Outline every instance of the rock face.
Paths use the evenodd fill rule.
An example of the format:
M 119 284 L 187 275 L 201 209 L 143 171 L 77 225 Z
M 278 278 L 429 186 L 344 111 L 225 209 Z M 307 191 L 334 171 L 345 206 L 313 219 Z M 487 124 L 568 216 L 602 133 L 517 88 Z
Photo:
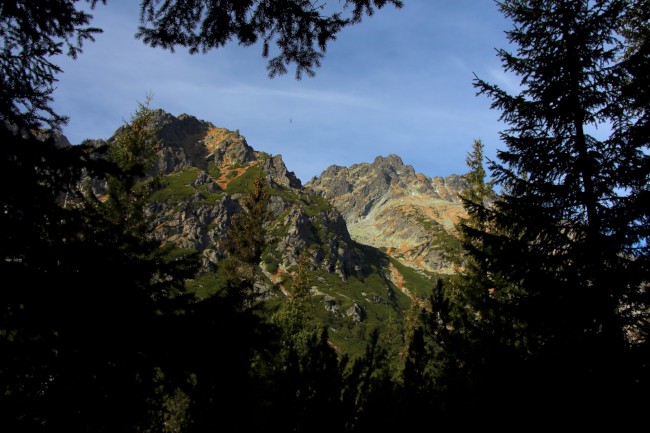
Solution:
M 416 174 L 412 166 L 404 164 L 397 155 L 378 156 L 373 163 L 356 164 L 349 167 L 332 166 L 305 185 L 306 189 L 327 198 L 339 211 L 345 220 L 352 238 L 357 242 L 385 249 L 390 255 L 415 268 L 438 272 L 446 272 L 448 264 L 443 261 L 436 247 L 436 238 L 439 232 L 453 230 L 453 225 L 464 212 L 458 195 L 467 185 L 460 176 L 454 175 L 444 178 L 439 177 L 429 178 L 421 174 Z
M 204 169 L 208 166 L 206 158 L 209 152 L 203 141 L 206 135 L 215 126 L 210 123 L 185 114 L 175 117 L 161 110 L 156 110 L 156 127 L 160 129 L 158 135 L 163 145 L 160 151 L 160 170 L 166 174 L 171 173 L 182 168 L 195 167 Z
M 194 249 L 202 253 L 204 271 L 212 271 L 225 256 L 229 240 L 228 232 L 233 216 L 243 211 L 241 200 L 252 187 L 255 178 L 262 175 L 269 185 L 269 212 L 272 217 L 266 224 L 267 244 L 262 265 L 270 276 L 296 265 L 300 254 L 307 252 L 314 268 L 336 273 L 343 280 L 353 271 L 359 259 L 352 247 L 352 242 L 343 219 L 337 210 L 320 197 L 306 193 L 297 177 L 287 169 L 280 155 L 273 156 L 253 149 L 239 132 L 217 127 L 210 123 L 185 114 L 176 117 L 159 109 L 154 116 L 160 142 L 160 171 L 163 175 L 163 187 L 154 194 L 149 210 L 155 221 L 157 239 L 162 242 L 172 242 L 181 248 Z

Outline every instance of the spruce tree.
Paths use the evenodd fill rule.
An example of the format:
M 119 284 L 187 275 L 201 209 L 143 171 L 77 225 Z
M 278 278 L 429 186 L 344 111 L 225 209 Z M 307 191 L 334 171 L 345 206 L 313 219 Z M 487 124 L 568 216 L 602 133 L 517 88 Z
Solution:
M 505 70 L 521 77 L 521 91 L 515 95 L 477 78 L 474 86 L 493 100 L 492 107 L 501 111 L 501 120 L 509 127 L 500 135 L 506 147 L 490 167 L 503 191 L 491 208 L 482 207 L 490 226 L 469 231 L 474 247 L 469 251 L 490 281 L 473 300 L 476 305 L 494 304 L 503 324 L 512 324 L 498 343 L 520 349 L 515 371 L 527 376 L 512 381 L 514 390 L 536 398 L 534 406 L 521 405 L 519 409 L 536 412 L 546 408 L 577 416 L 589 410 L 622 410 L 638 402 L 632 396 L 645 374 L 643 365 L 635 363 L 631 354 L 641 342 L 632 340 L 624 312 L 629 300 L 643 296 L 648 273 L 643 251 L 635 249 L 644 245 L 642 221 L 647 221 L 649 206 L 639 207 L 647 190 L 648 132 L 620 119 L 636 118 L 630 109 L 637 101 L 620 102 L 626 87 L 645 79 L 618 65 L 623 45 L 616 30 L 630 3 L 616 0 L 585 1 L 565 0 L 509 0 L 498 3 L 503 14 L 514 22 L 514 28 L 506 33 L 517 52 L 497 51 Z M 598 139 L 589 132 L 614 124 L 611 136 Z M 642 315 L 646 304 L 636 300 L 637 313 Z M 640 49 L 636 64 L 649 58 Z M 541 393 L 554 391 L 551 400 L 541 399 Z
M 3 3 L 0 7 L 0 122 L 6 122 L 19 127 L 39 127 L 44 123 L 56 128 L 67 121 L 66 117 L 54 112 L 50 106 L 56 75 L 63 71 L 54 62 L 55 57 L 63 53 L 75 59 L 81 51 L 85 41 L 93 41 L 96 34 L 101 33 L 101 29 L 88 26 L 93 16 L 74 5 L 80 0 L 68 1 L 60 0 L 44 2 L 37 2 L 26 0 L 17 0 Z M 101 0 L 88 0 L 92 8 Z
M 268 392 L 269 407 L 266 428 L 282 431 L 341 431 L 344 424 L 341 400 L 344 360 L 340 362 L 334 348 L 330 345 L 327 328 L 321 328 L 313 323 L 314 307 L 310 301 L 310 275 L 312 260 L 308 250 L 304 250 L 299 254 L 297 269 L 293 278 L 288 285 L 289 293 L 272 317 L 272 324 L 278 328 L 276 352 L 270 361 L 270 370 Z M 330 414 L 324 417 L 324 413 Z
M 498 239 L 509 237 L 510 231 L 495 224 L 495 203 L 500 196 L 494 191 L 494 182 L 487 179 L 488 174 L 485 167 L 484 146 L 481 140 L 475 140 L 465 162 L 469 170 L 463 177 L 468 187 L 459 195 L 467 215 L 459 219 L 452 234 L 447 235 L 452 239 L 445 243 L 443 253 L 455 266 L 455 272 L 444 280 L 439 280 L 432 297 L 432 314 L 428 315 L 427 328 L 438 348 L 431 360 L 438 372 L 435 385 L 440 397 L 442 415 L 441 420 L 462 426 L 473 426 L 473 420 L 461 416 L 469 407 L 479 415 L 497 409 L 493 404 L 500 405 L 500 396 L 514 393 L 512 381 L 522 380 L 516 373 L 520 359 L 525 356 L 527 349 L 522 331 L 526 327 L 520 318 L 512 315 L 510 301 L 522 291 L 493 270 L 492 259 L 492 247 L 485 242 L 485 238 L 494 239 L 498 246 Z
M 225 286 L 221 292 L 195 303 L 191 308 L 184 326 L 185 331 L 183 348 L 187 363 L 182 365 L 189 376 L 182 391 L 190 398 L 187 414 L 189 431 L 202 431 L 223 429 L 227 431 L 256 431 L 264 420 L 261 416 L 267 403 L 263 388 L 265 379 L 260 368 L 267 360 L 276 336 L 272 334 L 273 328 L 266 327 L 257 311 L 260 303 L 255 287 L 261 255 L 265 245 L 265 232 L 264 225 L 268 218 L 268 192 L 266 179 L 260 176 L 256 178 L 241 200 L 242 205 L 238 213 L 233 216 L 227 239 L 229 256 L 220 263 L 225 275 Z
M 42 171 L 54 161 L 40 162 L 32 167 L 42 176 L 40 197 L 47 198 L 36 207 L 20 206 L 23 212 L 40 209 L 37 214 L 7 222 L 18 227 L 27 222 L 34 232 L 29 239 L 22 229 L 12 235 L 29 242 L 21 249 L 5 243 L 3 273 L 15 285 L 2 291 L 3 309 L 0 324 L 0 345 L 7 356 L 2 358 L 2 423 L 11 430 L 56 431 L 63 429 L 76 431 L 143 430 L 156 426 L 160 405 L 161 374 L 168 369 L 176 350 L 167 332 L 191 300 L 184 292 L 183 280 L 193 275 L 197 261 L 193 255 L 170 257 L 169 251 L 150 239 L 151 225 L 146 216 L 147 183 L 141 178 L 153 156 L 148 107 L 142 107 L 112 142 L 99 147 L 84 146 L 74 149 L 48 148 L 56 164 L 58 154 L 69 165 L 68 152 L 78 153 L 79 164 L 71 166 L 67 177 L 64 170 Z M 26 143 L 39 146 L 38 141 L 28 139 Z M 84 183 L 82 177 L 93 178 L 92 182 Z M 62 178 L 66 183 L 52 183 Z
M 225 271 L 226 279 L 226 295 L 241 303 L 241 307 L 245 308 L 253 302 L 257 270 L 259 266 L 261 256 L 266 244 L 265 236 L 266 232 L 264 226 L 269 217 L 267 183 L 264 178 L 260 176 L 255 179 L 250 192 L 244 197 L 242 210 L 233 216 L 227 242 L 229 255 L 222 265 Z
M 395 403 L 396 390 L 395 383 L 391 377 L 391 370 L 388 364 L 388 353 L 379 343 L 379 334 L 378 330 L 373 330 L 366 348 L 364 355 L 354 360 L 349 369 L 345 372 L 342 396 L 342 402 L 345 413 L 345 427 L 347 431 L 362 432 L 399 429 L 400 409 Z

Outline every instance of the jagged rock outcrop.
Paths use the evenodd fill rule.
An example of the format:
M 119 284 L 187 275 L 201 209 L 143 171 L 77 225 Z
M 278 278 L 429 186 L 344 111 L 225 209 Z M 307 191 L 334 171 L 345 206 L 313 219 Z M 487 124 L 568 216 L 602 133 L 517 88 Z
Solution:
M 385 249 L 389 254 L 414 267 L 430 271 L 445 272 L 448 264 L 444 262 L 436 245 L 437 234 L 452 229 L 459 216 L 465 215 L 458 195 L 466 186 L 465 181 L 458 175 L 430 178 L 415 172 L 412 166 L 406 165 L 396 154 L 385 157 L 378 156 L 373 163 L 356 164 L 349 167 L 332 166 L 306 184 L 307 189 L 328 199 L 340 212 L 345 219 L 352 238 L 361 243 Z
M 277 184 L 287 188 L 296 189 L 302 188 L 302 185 L 300 181 L 293 172 L 288 171 L 282 159 L 281 155 L 277 155 L 264 160 L 260 167 L 264 172 L 268 174 L 270 180 Z
M 228 232 L 233 216 L 243 210 L 241 200 L 252 185 L 255 177 L 263 176 L 269 184 L 268 211 L 272 218 L 266 224 L 268 246 L 264 254 L 265 261 L 278 267 L 272 271 L 286 270 L 297 264 L 299 255 L 305 251 L 310 255 L 313 267 L 337 274 L 343 280 L 354 271 L 360 260 L 355 252 L 344 220 L 335 208 L 317 196 L 311 197 L 303 188 L 295 174 L 287 169 L 280 155 L 273 156 L 254 150 L 238 132 L 219 127 L 185 114 L 175 116 L 158 109 L 153 116 L 160 144 L 159 153 L 163 187 L 154 193 L 149 209 L 156 226 L 155 238 L 162 242 L 174 242 L 178 247 L 197 250 L 203 254 L 203 271 L 213 271 L 226 255 L 229 240 Z
M 158 130 L 158 137 L 164 145 L 160 149 L 160 158 L 159 167 L 162 173 L 168 174 L 180 169 L 190 167 L 197 167 L 203 169 L 207 167 L 206 157 L 208 152 L 203 142 L 206 132 L 215 127 L 210 123 L 185 114 L 176 117 L 161 110 L 155 110 L 154 115 L 155 126 Z

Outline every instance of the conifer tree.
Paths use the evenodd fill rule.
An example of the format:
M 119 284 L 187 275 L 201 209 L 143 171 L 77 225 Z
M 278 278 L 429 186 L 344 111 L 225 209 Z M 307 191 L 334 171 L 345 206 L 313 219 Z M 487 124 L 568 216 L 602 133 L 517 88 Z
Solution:
M 432 417 L 440 419 L 440 405 L 438 399 L 439 395 L 436 380 L 441 368 L 440 362 L 441 358 L 436 352 L 439 348 L 436 341 L 430 338 L 429 329 L 422 326 L 415 329 L 411 337 L 406 356 L 400 385 L 397 390 L 399 409 L 398 425 L 406 430 L 413 430 L 423 425 Z
M 229 255 L 221 264 L 225 272 L 225 286 L 222 292 L 193 304 L 185 324 L 184 349 L 185 355 L 190 361 L 183 365 L 189 376 L 182 388 L 190 400 L 187 414 L 189 431 L 200 431 L 224 429 L 228 431 L 255 431 L 261 419 L 250 417 L 251 413 L 263 413 L 263 404 L 260 371 L 254 366 L 264 361 L 257 358 L 264 356 L 274 337 L 265 326 L 257 313 L 258 301 L 255 287 L 261 255 L 265 245 L 265 232 L 264 225 L 268 217 L 267 203 L 268 197 L 266 180 L 262 176 L 255 178 L 250 188 L 241 200 L 242 206 L 237 214 L 233 216 L 227 238 Z
M 392 379 L 386 351 L 379 343 L 379 331 L 374 330 L 368 343 L 364 355 L 355 360 L 345 374 L 342 398 L 345 415 L 346 428 L 348 431 L 363 432 L 398 429 L 399 425 L 399 406 L 394 404 L 395 390 L 395 384 Z
M 54 112 L 50 105 L 57 75 L 62 69 L 54 63 L 55 56 L 63 54 L 76 58 L 81 51 L 85 41 L 93 41 L 96 34 L 101 33 L 101 29 L 89 26 L 92 16 L 84 10 L 78 10 L 75 4 L 80 0 L 37 2 L 25 0 L 18 0 L 10 2 L 3 2 L 0 9 L 0 123 L 5 121 L 14 126 L 31 128 L 40 127 L 44 123 L 55 128 L 66 122 L 68 118 Z M 101 0 L 88 0 L 92 8 Z
M 0 423 L 10 430 L 39 430 L 48 419 L 43 391 L 43 387 L 54 374 L 57 347 L 59 343 L 58 306 L 61 302 L 59 287 L 64 288 L 68 284 L 61 256 L 71 254 L 68 240 L 79 234 L 83 225 L 79 212 L 61 207 L 60 199 L 76 192 L 71 186 L 78 183 L 82 174 L 80 164 L 69 164 L 65 150 L 57 148 L 53 138 L 43 141 L 34 136 L 10 129 L 4 124 L 0 124 L 0 137 L 3 144 L 0 165 L 0 178 L 5 186 L 0 193 L 0 222 L 3 228 L 0 236 L 0 271 L 4 280 L 0 295 L 2 310 L 0 314 L 0 384 Z
M 70 169 L 75 176 L 68 178 L 63 191 L 47 201 L 42 217 L 50 222 L 35 234 L 35 240 L 23 251 L 5 251 L 20 260 L 2 269 L 22 282 L 22 286 L 3 292 L 2 345 L 13 356 L 3 359 L 3 405 L 10 413 L 3 413 L 3 422 L 9 429 L 43 431 L 76 430 L 80 431 L 146 429 L 154 425 L 159 407 L 157 392 L 161 372 L 168 366 L 170 354 L 175 353 L 165 332 L 191 299 L 184 294 L 183 280 L 193 274 L 197 262 L 193 255 L 168 260 L 168 251 L 149 238 L 151 226 L 145 215 L 146 184 L 138 181 L 153 157 L 148 108 L 142 106 L 113 142 L 99 148 L 83 146 L 78 149 L 84 163 Z M 81 187 L 83 173 L 95 180 L 94 185 L 106 184 L 103 188 Z M 54 185 L 43 183 L 50 192 L 58 191 Z M 52 148 L 53 157 L 67 149 Z M 29 251 L 38 246 L 39 258 Z M 33 167 L 38 170 L 48 165 L 42 162 Z
M 485 264 L 489 250 L 485 249 L 480 237 L 484 232 L 494 236 L 498 234 L 493 221 L 493 203 L 499 197 L 494 190 L 494 182 L 488 181 L 485 167 L 484 146 L 481 140 L 475 140 L 466 158 L 468 172 L 462 176 L 468 187 L 459 195 L 467 215 L 460 218 L 451 232 L 442 235 L 445 239 L 440 244 L 443 256 L 454 265 L 455 272 L 437 280 L 430 299 L 430 310 L 425 314 L 421 330 L 424 334 L 420 345 L 426 349 L 427 363 L 422 367 L 429 370 L 429 385 L 428 394 L 420 390 L 420 394 L 437 413 L 439 421 L 462 427 L 471 424 L 471 420 L 461 416 L 469 408 L 479 414 L 490 405 L 484 401 L 483 391 L 493 392 L 505 386 L 499 370 L 508 370 L 507 361 L 517 357 L 516 352 L 502 353 L 506 349 L 511 350 L 515 348 L 512 343 L 518 326 L 503 308 L 507 305 L 500 302 L 502 293 L 509 293 L 507 283 L 486 269 Z M 410 349 L 412 356 L 418 357 L 417 346 Z
M 618 119 L 630 115 L 629 105 L 619 103 L 624 86 L 644 79 L 618 67 L 621 51 L 617 29 L 629 3 L 617 0 L 587 1 L 559 0 L 549 1 L 499 1 L 500 10 L 516 24 L 507 34 L 517 52 L 497 51 L 505 69 L 521 77 L 521 91 L 514 97 L 497 86 L 476 78 L 475 87 L 493 100 L 492 107 L 501 111 L 501 120 L 509 126 L 501 135 L 506 148 L 498 153 L 499 162 L 493 162 L 490 167 L 503 191 L 492 207 L 480 206 L 476 209 L 486 215 L 489 226 L 470 230 L 472 256 L 489 283 L 480 283 L 473 303 L 485 306 L 492 303 L 497 323 L 506 324 L 499 341 L 503 348 L 522 348 L 514 358 L 520 365 L 511 369 L 526 375 L 527 380 L 512 379 L 517 390 L 535 396 L 552 389 L 559 390 L 551 401 L 536 399 L 537 407 L 525 407 L 530 411 L 545 409 L 565 410 L 575 416 L 585 410 L 603 409 L 623 411 L 624 406 L 637 403 L 631 396 L 643 374 L 641 365 L 631 366 L 631 342 L 626 330 L 626 316 L 621 313 L 629 299 L 642 295 L 648 273 L 642 256 L 631 251 L 640 244 L 641 221 L 647 220 L 648 207 L 638 208 L 639 200 L 647 186 L 647 130 L 627 140 L 634 126 Z M 590 130 L 611 123 L 619 126 L 609 138 L 599 138 L 589 135 Z
M 287 351 L 296 351 L 296 355 L 299 357 L 306 354 L 308 344 L 313 336 L 319 335 L 315 328 L 309 325 L 310 310 L 309 297 L 309 279 L 308 275 L 310 264 L 309 254 L 304 250 L 298 257 L 298 264 L 296 273 L 291 281 L 289 286 L 291 291 L 287 297 L 272 318 L 273 322 L 280 328 L 281 338 L 280 336 L 281 343 Z
M 460 219 L 456 225 L 456 240 L 461 246 L 453 250 L 460 255 L 452 255 L 447 251 L 447 256 L 457 263 L 457 271 L 444 286 L 442 299 L 438 299 L 436 305 L 449 305 L 449 319 L 456 334 L 462 333 L 465 338 L 481 345 L 480 351 L 484 352 L 498 341 L 508 342 L 517 339 L 516 330 L 520 324 L 507 315 L 503 310 L 511 293 L 516 292 L 516 288 L 499 276 L 485 268 L 490 251 L 484 248 L 481 237 L 484 233 L 489 233 L 491 237 L 509 236 L 507 229 L 498 227 L 494 222 L 495 213 L 494 202 L 499 198 L 494 189 L 494 182 L 487 179 L 487 174 L 484 164 L 483 143 L 479 140 L 474 140 L 472 151 L 467 155 L 466 162 L 469 171 L 462 177 L 468 182 L 468 187 L 460 196 L 468 217 Z
M 243 209 L 232 218 L 228 236 L 228 248 L 229 256 L 223 263 L 226 275 L 226 295 L 241 302 L 244 308 L 253 302 L 256 273 L 265 244 L 265 232 L 264 225 L 268 218 L 268 195 L 266 182 L 262 176 L 255 178 L 251 192 L 243 199 Z
M 619 27 L 624 38 L 622 42 L 624 54 L 620 62 L 613 69 L 613 83 L 618 91 L 604 111 L 612 120 L 613 131 L 609 139 L 610 144 L 621 149 L 614 167 L 615 172 L 624 181 L 616 183 L 621 192 L 612 203 L 612 213 L 616 225 L 628 227 L 618 234 L 625 256 L 633 259 L 624 272 L 632 278 L 642 281 L 647 287 L 650 268 L 650 217 L 648 212 L 650 195 L 650 159 L 648 150 L 650 146 L 650 75 L 646 72 L 650 66 L 650 3 L 640 0 L 628 2 Z M 650 334 L 650 321 L 646 315 L 650 295 L 647 290 L 630 290 L 626 295 L 621 314 L 626 330 L 639 342 L 647 342 Z M 647 358 L 650 349 L 647 344 L 636 344 L 632 346 L 640 359 Z
M 309 275 L 311 264 L 311 257 L 306 249 L 299 254 L 297 270 L 289 286 L 290 292 L 272 318 L 272 322 L 278 329 L 276 355 L 271 359 L 268 398 L 270 402 L 268 428 L 272 426 L 281 431 L 341 431 L 344 425 L 341 396 L 343 385 L 343 369 L 346 363 L 345 359 L 340 361 L 334 348 L 330 345 L 327 328 L 320 329 L 309 320 L 313 315 L 313 307 L 309 301 Z M 323 413 L 329 414 L 324 420 Z

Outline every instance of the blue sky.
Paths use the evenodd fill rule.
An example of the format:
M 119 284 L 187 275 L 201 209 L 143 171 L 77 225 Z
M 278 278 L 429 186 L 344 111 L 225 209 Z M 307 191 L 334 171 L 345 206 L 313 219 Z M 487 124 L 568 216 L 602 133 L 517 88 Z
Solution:
M 131 0 L 109 0 L 107 6 L 97 5 L 93 25 L 104 29 L 76 60 L 61 57 L 57 60 L 64 72 L 58 76 L 54 107 L 57 112 L 71 117 L 63 132 L 74 145 L 87 138 L 107 138 L 126 121 L 149 92 L 153 95 L 152 107 L 161 108 L 175 115 L 186 113 L 211 122 L 217 126 L 239 131 L 253 148 L 276 155 L 281 154 L 286 164 L 304 183 L 333 164 L 348 166 L 356 163 L 371 162 L 379 155 L 397 154 L 417 171 L 431 177 L 465 173 L 465 157 L 475 139 L 482 139 L 488 156 L 494 159 L 497 148 L 501 148 L 498 133 L 504 126 L 498 122 L 499 112 L 490 109 L 490 102 L 485 96 L 477 96 L 472 84 L 473 74 L 510 90 L 516 89 L 516 78 L 503 73 L 494 49 L 506 47 L 504 31 L 510 27 L 492 0 L 406 0 L 402 10 L 387 7 L 360 23 L 343 31 L 329 46 L 324 60 L 315 77 L 296 81 L 291 70 L 286 76 L 269 79 L 260 46 L 240 47 L 235 43 L 207 54 L 190 55 L 181 48 L 174 53 L 146 46 L 134 37 L 138 23 L 138 2 Z M 333 7 L 338 0 L 329 0 Z

